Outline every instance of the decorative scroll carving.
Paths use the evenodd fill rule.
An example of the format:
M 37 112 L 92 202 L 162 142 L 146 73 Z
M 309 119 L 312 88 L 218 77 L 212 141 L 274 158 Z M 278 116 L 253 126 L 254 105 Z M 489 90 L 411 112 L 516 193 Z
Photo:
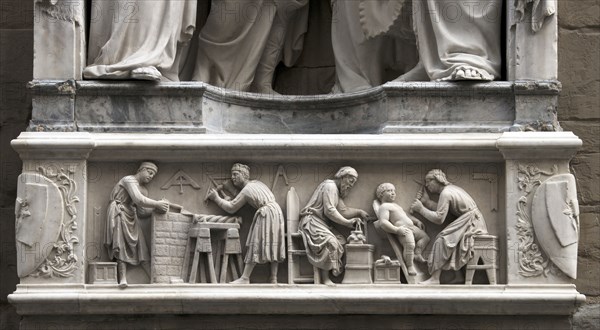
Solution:
M 517 210 L 517 224 L 516 226 L 519 243 L 518 248 L 519 274 L 525 277 L 547 276 L 549 271 L 549 261 L 546 255 L 542 251 L 536 241 L 535 235 L 531 218 L 527 209 L 528 205 L 528 198 L 532 191 L 540 185 L 542 176 L 552 176 L 558 172 L 558 168 L 555 164 L 550 171 L 541 170 L 537 166 L 529 164 L 528 166 L 519 165 L 518 170 L 518 188 L 525 193 L 518 201 Z
M 57 174 L 49 171 L 40 166 L 38 170 L 43 176 L 54 180 L 63 197 L 64 207 L 68 215 L 62 222 L 58 241 L 53 246 L 53 251 L 31 276 L 51 278 L 58 277 L 64 278 L 73 277 L 75 272 L 78 268 L 78 259 L 74 251 L 75 245 L 79 243 L 79 239 L 75 234 L 78 227 L 77 222 L 77 210 L 75 203 L 79 203 L 79 198 L 75 196 L 77 189 L 77 183 L 68 176 L 75 172 L 71 168 L 67 171 L 61 168 Z

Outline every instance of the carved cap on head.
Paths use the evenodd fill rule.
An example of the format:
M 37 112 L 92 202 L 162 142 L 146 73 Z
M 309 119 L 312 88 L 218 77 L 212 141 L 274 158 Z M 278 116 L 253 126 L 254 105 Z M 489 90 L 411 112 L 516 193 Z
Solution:
M 450 183 L 447 179 L 445 174 L 442 170 L 438 169 L 432 169 L 434 170 L 430 170 L 426 176 L 428 176 L 432 177 L 438 181 L 440 183 L 445 186 L 449 185 Z
M 356 170 L 354 168 L 347 166 L 340 168 L 333 178 L 338 179 L 339 179 L 344 177 L 348 175 L 355 176 L 353 177 L 358 178 L 358 174 Z
M 236 163 L 232 166 L 231 171 L 234 172 L 232 171 L 237 171 L 247 178 L 249 178 L 250 173 L 249 170 L 249 166 L 240 163 Z
M 144 169 L 151 169 L 155 172 L 158 172 L 158 167 L 155 163 L 147 161 L 141 163 L 138 169 L 138 173 L 139 172 Z

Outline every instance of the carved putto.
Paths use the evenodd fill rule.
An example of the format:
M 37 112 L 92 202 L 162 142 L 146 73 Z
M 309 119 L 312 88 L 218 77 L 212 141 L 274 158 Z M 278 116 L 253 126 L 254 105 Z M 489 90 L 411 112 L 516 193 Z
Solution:
M 376 193 L 377 199 L 373 204 L 378 220 L 375 224 L 376 228 L 380 228 L 384 232 L 394 236 L 390 240 L 397 240 L 402 246 L 404 251 L 401 257 L 406 265 L 408 273 L 407 275 L 416 276 L 417 272 L 414 266 L 414 261 L 423 262 L 428 262 L 422 255 L 430 239 L 425 230 L 424 224 L 420 221 L 414 218 L 410 218 L 402 208 L 398 204 L 394 203 L 396 196 L 395 186 L 390 183 L 382 183 L 377 188 Z

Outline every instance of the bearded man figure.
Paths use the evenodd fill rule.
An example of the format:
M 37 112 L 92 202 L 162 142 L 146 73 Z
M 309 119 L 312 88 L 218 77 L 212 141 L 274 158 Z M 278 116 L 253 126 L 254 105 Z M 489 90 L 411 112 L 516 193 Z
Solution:
M 301 219 L 299 225 L 299 231 L 303 238 L 309 262 L 314 266 L 320 269 L 323 284 L 334 285 L 329 276 L 329 271 L 332 271 L 333 275 L 338 276 L 343 270 L 342 258 L 344 252 L 345 238 L 329 225 L 329 220 L 347 227 L 353 228 L 359 223 L 368 218 L 368 213 L 364 210 L 347 207 L 343 201 L 358 179 L 358 172 L 353 167 L 341 167 L 332 180 L 325 180 L 318 186 L 306 206 L 301 212 Z

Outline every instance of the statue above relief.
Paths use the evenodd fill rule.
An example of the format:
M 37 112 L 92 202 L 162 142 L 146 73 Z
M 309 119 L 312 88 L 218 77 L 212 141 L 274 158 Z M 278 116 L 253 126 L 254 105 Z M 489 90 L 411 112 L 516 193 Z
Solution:
M 304 70 L 301 58 L 312 52 L 319 57 L 330 57 L 335 69 L 332 93 L 346 93 L 370 88 L 392 81 L 491 81 L 500 77 L 502 61 L 501 42 L 502 0 L 478 1 L 411 1 L 407 0 L 355 1 L 331 0 L 331 22 L 316 20 L 310 24 L 319 25 L 318 31 L 331 31 L 331 36 L 316 33 L 309 35 L 309 0 L 263 0 L 241 1 L 235 0 L 215 1 L 202 5 L 209 9 L 206 17 L 197 8 L 200 4 L 192 0 L 155 2 L 114 0 L 110 1 L 94 0 L 93 4 L 88 57 L 88 65 L 83 72 L 86 79 L 107 79 L 169 81 L 189 80 L 206 82 L 211 85 L 239 91 L 273 94 L 276 69 L 280 63 L 298 70 Z M 316 43 L 304 42 L 308 38 L 320 39 L 327 43 L 330 36 L 332 52 L 312 46 Z M 329 79 L 322 75 L 315 79 Z
M 126 80 L 130 79 L 160 81 L 179 81 L 179 64 L 182 54 L 183 45 L 191 40 L 196 22 L 196 1 L 192 0 L 176 1 L 136 1 L 114 0 L 107 1 L 95 0 L 92 3 L 92 18 L 90 24 L 90 32 L 88 52 L 88 65 L 83 72 L 83 76 L 88 79 L 115 79 Z

